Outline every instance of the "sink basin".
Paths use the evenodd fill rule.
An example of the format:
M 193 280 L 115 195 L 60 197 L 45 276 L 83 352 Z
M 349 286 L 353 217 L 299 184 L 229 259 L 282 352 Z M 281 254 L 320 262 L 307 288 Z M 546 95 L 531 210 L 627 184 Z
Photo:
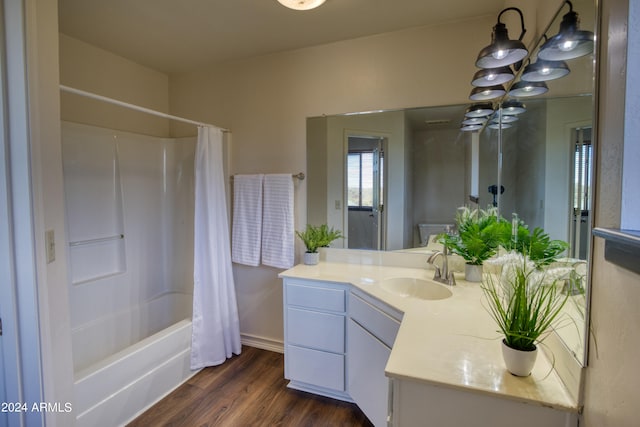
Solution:
M 427 280 L 415 278 L 409 278 L 401 277 L 399 278 L 391 278 L 381 281 L 380 285 L 385 291 L 404 297 L 411 297 L 426 300 L 436 300 L 449 298 L 453 294 L 446 286 Z

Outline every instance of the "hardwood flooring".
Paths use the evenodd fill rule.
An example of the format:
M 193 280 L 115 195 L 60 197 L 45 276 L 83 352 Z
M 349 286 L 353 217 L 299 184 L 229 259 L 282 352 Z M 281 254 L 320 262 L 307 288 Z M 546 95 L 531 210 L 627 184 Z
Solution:
M 347 427 L 373 426 L 356 405 L 286 388 L 287 381 L 284 377 L 284 355 L 277 353 L 244 346 L 240 356 L 235 356 L 219 366 L 204 369 L 129 424 L 129 427 L 169 426 L 174 427 L 234 427 L 283 426 L 300 427 L 305 426 Z

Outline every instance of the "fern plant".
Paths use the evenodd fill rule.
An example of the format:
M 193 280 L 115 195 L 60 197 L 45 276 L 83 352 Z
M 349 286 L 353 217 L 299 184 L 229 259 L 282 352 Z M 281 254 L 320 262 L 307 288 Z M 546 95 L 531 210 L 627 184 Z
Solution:
M 458 234 L 454 235 L 442 234 L 439 240 L 442 243 L 453 253 L 457 254 L 464 258 L 467 264 L 476 265 L 482 265 L 484 261 L 496 254 L 498 247 L 501 243 L 499 222 L 494 209 L 483 210 L 479 209 L 472 210 L 466 207 L 459 209 L 456 215 L 456 223 Z
M 541 228 L 537 227 L 530 233 L 528 228 L 521 222 L 518 224 L 517 239 L 513 235 L 512 225 L 505 220 L 501 220 L 498 233 L 501 245 L 508 251 L 516 251 L 528 257 L 538 268 L 552 263 L 558 259 L 559 255 L 563 253 L 568 247 L 568 243 L 561 240 L 552 240 L 548 234 Z
M 296 230 L 296 235 L 302 240 L 306 247 L 308 253 L 316 253 L 320 247 L 327 247 L 335 240 L 343 237 L 340 231 L 332 228 L 329 228 L 327 224 L 323 224 L 319 226 L 314 226 L 310 224 L 307 224 L 306 229 L 301 232 Z

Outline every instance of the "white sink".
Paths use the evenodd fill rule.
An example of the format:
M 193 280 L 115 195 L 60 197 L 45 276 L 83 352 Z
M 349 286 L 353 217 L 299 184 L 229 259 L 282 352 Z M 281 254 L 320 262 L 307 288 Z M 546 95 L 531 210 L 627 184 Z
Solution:
M 391 278 L 381 281 L 380 286 L 386 291 L 404 297 L 411 297 L 426 300 L 436 300 L 448 298 L 452 296 L 452 292 L 446 287 L 432 281 L 416 278 L 400 277 L 398 278 Z

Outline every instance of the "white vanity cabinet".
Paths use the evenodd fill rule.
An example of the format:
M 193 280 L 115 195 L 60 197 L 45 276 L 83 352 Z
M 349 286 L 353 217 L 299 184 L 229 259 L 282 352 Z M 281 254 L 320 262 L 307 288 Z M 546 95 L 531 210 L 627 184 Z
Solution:
M 576 427 L 578 423 L 578 407 L 554 371 L 543 378 L 539 375 L 526 378 L 514 378 L 498 363 L 490 362 L 500 358 L 499 350 L 472 335 L 466 336 L 457 320 L 462 313 L 471 315 L 465 322 L 478 322 L 477 331 L 495 331 L 495 326 L 478 306 L 482 290 L 475 284 L 460 283 L 451 299 L 440 301 L 411 301 L 395 298 L 369 283 L 390 275 L 383 267 L 341 263 L 327 263 L 318 267 L 298 266 L 282 274 L 284 295 L 285 376 L 291 388 L 356 403 L 376 427 L 406 427 L 427 426 L 448 427 L 471 426 L 512 427 Z M 359 285 L 350 283 L 354 277 L 373 278 Z M 396 339 L 401 323 L 404 332 Z M 344 283 L 330 281 L 339 279 L 343 274 Z M 448 334 L 456 339 L 443 339 Z
M 284 278 L 285 367 L 285 378 L 290 380 L 288 387 L 343 400 L 351 401 L 346 390 L 345 372 L 346 330 L 347 289 L 346 285 L 329 282 L 288 278 Z
M 387 362 L 400 325 L 401 313 L 385 304 L 365 294 L 352 290 L 349 295 L 349 313 L 347 355 L 348 389 L 349 395 L 376 427 L 382 427 L 387 425 L 387 416 L 389 408 L 389 381 L 385 374 L 385 367 Z
M 404 379 L 393 379 L 392 404 L 388 427 L 411 427 L 427 425 L 442 427 L 477 426 L 506 427 L 578 427 L 577 414 L 536 404 L 471 391 L 461 387 L 441 386 Z

